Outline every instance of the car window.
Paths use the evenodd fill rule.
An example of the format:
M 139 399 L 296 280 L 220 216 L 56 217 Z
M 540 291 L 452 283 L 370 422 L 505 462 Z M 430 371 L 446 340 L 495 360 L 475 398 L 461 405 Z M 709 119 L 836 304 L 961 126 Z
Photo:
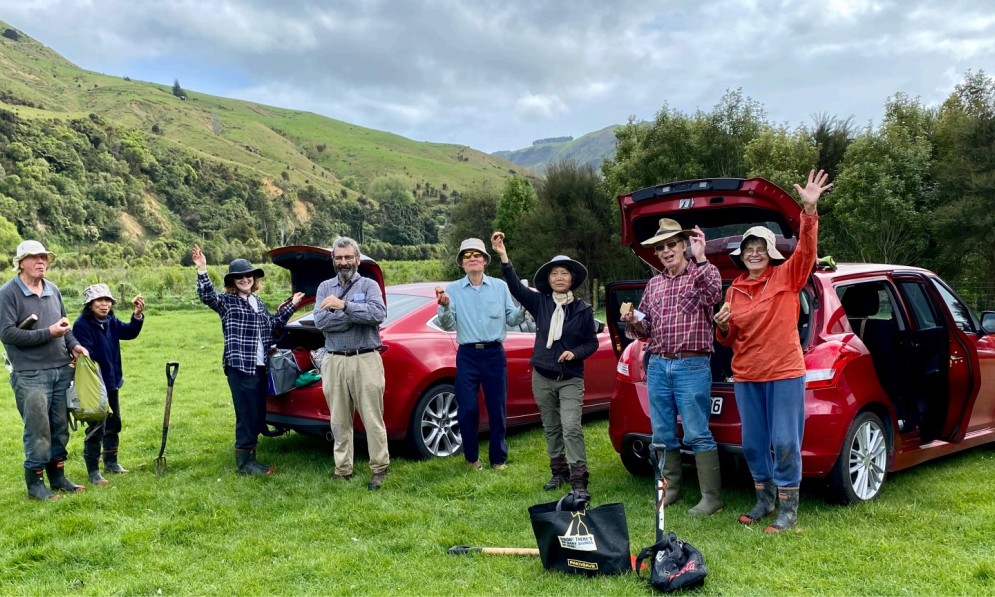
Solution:
M 971 332 L 975 331 L 974 318 L 967 306 L 954 295 L 952 291 L 948 288 L 936 278 L 929 278 L 934 286 L 939 292 L 953 317 L 956 326 L 962 330 Z
M 932 303 L 926 295 L 925 290 L 920 284 L 910 281 L 898 282 L 898 284 L 901 292 L 909 306 L 912 317 L 914 319 L 917 329 L 927 329 L 938 327 Z
M 412 295 L 398 294 L 388 293 L 386 297 L 387 310 L 386 317 L 381 326 L 386 325 L 400 318 L 418 308 L 426 304 L 435 300 L 435 298 Z

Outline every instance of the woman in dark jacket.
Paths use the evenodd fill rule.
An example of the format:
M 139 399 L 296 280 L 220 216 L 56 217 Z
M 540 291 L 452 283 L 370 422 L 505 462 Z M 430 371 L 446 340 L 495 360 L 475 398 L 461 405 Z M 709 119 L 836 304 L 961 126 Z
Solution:
M 109 482 L 101 476 L 99 462 L 102 446 L 105 472 L 122 474 L 129 472 L 118 463 L 119 434 L 122 428 L 120 410 L 119 391 L 123 384 L 120 340 L 132 340 L 138 336 L 143 326 L 144 299 L 140 294 L 132 300 L 133 312 L 129 323 L 125 323 L 116 317 L 113 310 L 116 300 L 106 284 L 94 284 L 84 289 L 84 305 L 80 315 L 74 323 L 73 332 L 76 338 L 89 352 L 90 356 L 99 366 L 106 389 L 111 412 L 103 422 L 88 424 L 85 436 L 84 457 L 90 482 L 103 486 Z
M 553 490 L 568 482 L 584 501 L 589 501 L 587 460 L 581 422 L 584 391 L 584 360 L 596 352 L 598 343 L 592 305 L 574 297 L 572 292 L 586 280 L 587 270 L 582 264 L 563 255 L 558 255 L 538 269 L 533 280 L 537 290 L 532 290 L 521 283 L 507 255 L 503 233 L 495 232 L 491 238 L 492 246 L 502 262 L 502 275 L 515 299 L 533 316 L 537 327 L 535 345 L 530 363 L 533 367 L 532 382 L 533 393 L 540 410 L 552 477 L 544 486 L 544 490 Z

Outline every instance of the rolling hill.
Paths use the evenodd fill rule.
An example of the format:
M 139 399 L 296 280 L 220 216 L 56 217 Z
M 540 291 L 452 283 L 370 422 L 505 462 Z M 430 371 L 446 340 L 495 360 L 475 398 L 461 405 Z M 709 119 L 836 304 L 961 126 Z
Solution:
M 122 135 L 181 152 L 186 159 L 221 164 L 237 173 L 258 178 L 260 186 L 271 196 L 311 187 L 336 200 L 355 202 L 374 179 L 388 174 L 405 180 L 418 201 L 434 205 L 440 200 L 438 189 L 446 189 L 449 196 L 477 184 L 500 184 L 520 167 L 502 158 L 459 145 L 419 142 L 394 134 L 366 128 L 316 114 L 186 91 L 185 100 L 173 95 L 172 86 L 86 71 L 8 24 L 0 20 L 0 108 L 14 114 L 19 121 L 69 121 L 97 116 Z M 305 220 L 314 214 L 298 204 L 294 212 Z

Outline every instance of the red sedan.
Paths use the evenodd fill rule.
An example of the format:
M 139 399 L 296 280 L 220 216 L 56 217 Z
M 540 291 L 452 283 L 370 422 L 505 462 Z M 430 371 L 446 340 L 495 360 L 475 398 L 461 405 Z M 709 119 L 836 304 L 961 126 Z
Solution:
M 446 283 L 433 282 L 384 287 L 382 273 L 377 263 L 365 257 L 360 267 L 361 274 L 379 281 L 384 291 L 388 317 L 380 327 L 386 380 L 384 416 L 388 439 L 405 440 L 415 454 L 424 457 L 443 457 L 458 453 L 463 445 L 457 420 L 454 390 L 456 345 L 455 333 L 441 330 L 435 322 L 437 304 L 434 289 Z M 529 363 L 535 339 L 534 322 L 528 320 L 520 326 L 509 328 L 505 345 L 508 363 L 507 423 L 508 427 L 539 422 L 539 412 L 531 391 L 532 368 Z M 330 438 L 329 411 L 319 382 L 268 398 L 267 423 L 280 430 L 291 430 Z M 270 254 L 273 262 L 290 270 L 293 290 L 303 292 L 312 299 L 320 282 L 335 275 L 329 249 L 297 246 L 274 249 Z M 615 382 L 616 359 L 608 332 L 600 331 L 600 349 L 585 362 L 585 412 L 606 410 Z M 302 372 L 313 368 L 311 351 L 324 346 L 323 334 L 315 328 L 311 313 L 305 313 L 289 324 L 279 346 L 292 350 Z M 481 397 L 481 431 L 487 431 L 488 424 Z M 361 421 L 356 417 L 356 429 L 362 431 Z
M 845 503 L 874 499 L 882 489 L 888 474 L 946 454 L 995 441 L 995 312 L 985 312 L 979 320 L 955 291 L 932 272 L 914 267 L 873 264 L 824 264 L 816 268 L 800 295 L 799 332 L 806 365 L 805 428 L 802 447 L 803 477 L 825 479 L 834 498 Z M 799 205 L 779 187 L 763 179 L 706 179 L 650 187 L 618 198 L 622 216 L 622 239 L 641 260 L 656 271 L 661 267 L 651 249 L 639 243 L 652 235 L 661 216 L 677 219 L 685 229 L 699 225 L 708 238 L 706 257 L 720 269 L 726 286 L 740 273 L 728 256 L 748 227 L 759 223 L 779 232 L 777 246 L 782 253 L 791 253 L 799 227 Z M 620 357 L 617 382 L 610 406 L 609 431 L 613 445 L 630 473 L 648 473 L 648 447 L 651 436 L 642 343 L 626 340 L 619 324 L 611 326 Z M 733 391 L 730 350 L 716 343 L 712 361 L 712 416 L 709 424 L 721 450 L 741 452 L 741 426 Z M 607 293 L 607 318 L 618 323 L 619 306 L 623 301 L 640 302 L 645 279 L 610 284 Z

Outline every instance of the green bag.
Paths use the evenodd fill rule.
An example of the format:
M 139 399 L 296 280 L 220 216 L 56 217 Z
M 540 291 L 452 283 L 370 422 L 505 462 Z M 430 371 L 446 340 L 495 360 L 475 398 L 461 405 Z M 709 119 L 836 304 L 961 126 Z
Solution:
M 111 411 L 108 400 L 106 388 L 101 376 L 99 365 L 88 357 L 80 355 L 76 357 L 74 381 L 67 392 L 67 405 L 70 413 L 76 422 L 99 423 L 104 421 Z M 74 423 L 73 430 L 77 429 Z

